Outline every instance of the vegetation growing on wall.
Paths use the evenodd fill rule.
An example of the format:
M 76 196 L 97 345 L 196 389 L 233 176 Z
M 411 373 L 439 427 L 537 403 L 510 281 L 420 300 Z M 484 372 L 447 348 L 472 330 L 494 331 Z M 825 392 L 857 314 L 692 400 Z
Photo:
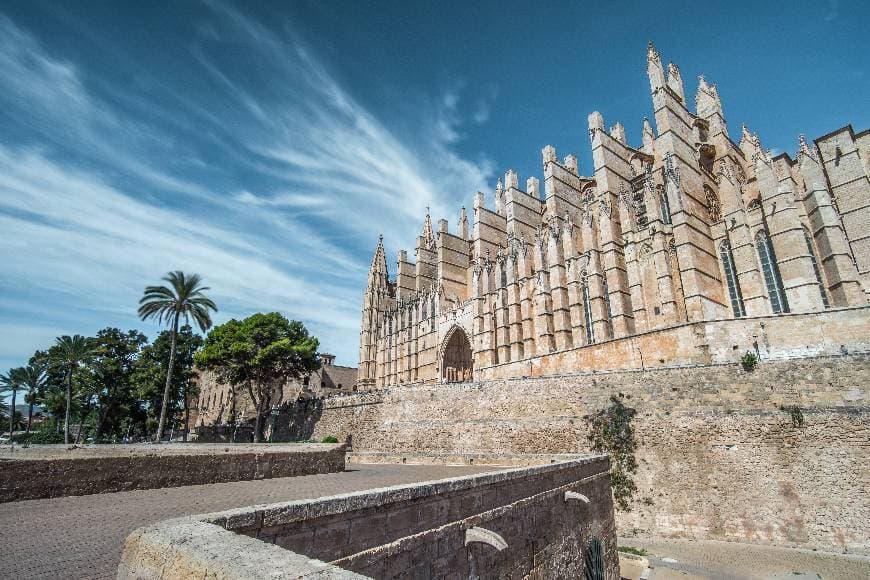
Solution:
M 635 453 L 637 446 L 631 422 L 637 412 L 623 403 L 623 394 L 618 396 L 611 396 L 609 406 L 590 416 L 588 437 L 594 451 L 609 454 L 611 459 L 611 485 L 617 508 L 623 511 L 631 511 L 630 503 L 637 488 L 632 478 L 637 468 Z
M 780 405 L 780 410 L 788 413 L 791 419 L 793 427 L 798 428 L 802 426 L 804 422 L 804 417 L 802 411 L 800 407 L 796 405 Z
M 759 361 L 758 356 L 754 353 L 748 350 L 741 359 L 741 363 L 745 371 L 749 372 L 755 369 Z

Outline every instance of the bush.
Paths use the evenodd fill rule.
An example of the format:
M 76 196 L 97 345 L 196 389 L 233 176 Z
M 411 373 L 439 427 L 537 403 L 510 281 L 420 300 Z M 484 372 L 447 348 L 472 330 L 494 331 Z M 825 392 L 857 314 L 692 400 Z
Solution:
M 798 428 L 802 427 L 804 421 L 804 417 L 802 411 L 800 407 L 796 405 L 791 405 L 787 406 L 783 405 L 780 405 L 780 410 L 789 414 L 792 422 L 793 427 Z
M 611 396 L 609 407 L 601 410 L 589 417 L 589 430 L 588 437 L 593 451 L 610 454 L 611 464 L 611 485 L 614 499 L 618 509 L 626 512 L 631 511 L 631 502 L 637 488 L 632 477 L 637 468 L 635 453 L 637 446 L 631 421 L 636 414 L 635 410 L 623 404 L 622 400 L 623 395 Z
M 745 371 L 750 372 L 757 366 L 759 360 L 756 354 L 748 350 L 743 356 L 740 361 Z
M 60 444 L 64 443 L 64 438 L 62 433 L 58 433 L 53 429 L 42 429 L 16 435 L 14 438 L 15 443 L 30 444 Z
M 322 439 L 322 443 L 337 443 L 339 442 L 337 438 L 337 437 L 330 435 L 328 436 L 327 436 Z

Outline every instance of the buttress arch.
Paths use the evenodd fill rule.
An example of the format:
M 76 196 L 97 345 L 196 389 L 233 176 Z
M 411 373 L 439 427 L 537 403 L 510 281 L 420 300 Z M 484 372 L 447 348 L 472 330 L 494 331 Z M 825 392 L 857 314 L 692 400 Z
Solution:
M 473 354 L 470 341 L 464 329 L 455 324 L 448 332 L 443 342 L 440 351 L 439 362 L 440 382 L 460 382 L 471 381 L 473 377 Z

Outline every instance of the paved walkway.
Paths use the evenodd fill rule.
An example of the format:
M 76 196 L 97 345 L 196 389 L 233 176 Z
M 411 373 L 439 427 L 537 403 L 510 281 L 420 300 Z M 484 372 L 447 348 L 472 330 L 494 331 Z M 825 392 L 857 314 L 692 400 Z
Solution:
M 652 568 L 650 580 L 741 579 L 771 578 L 797 580 L 817 579 L 866 580 L 870 577 L 870 556 L 842 555 L 802 549 L 792 549 L 727 542 L 660 539 L 620 538 L 619 545 L 645 549 Z
M 133 529 L 169 518 L 209 512 L 250 505 L 320 497 L 387 486 L 431 480 L 490 471 L 499 468 L 395 465 L 386 464 L 370 465 L 349 464 L 346 472 L 308 476 L 181 487 L 7 503 L 0 504 L 0 578 L 114 578 L 125 538 Z

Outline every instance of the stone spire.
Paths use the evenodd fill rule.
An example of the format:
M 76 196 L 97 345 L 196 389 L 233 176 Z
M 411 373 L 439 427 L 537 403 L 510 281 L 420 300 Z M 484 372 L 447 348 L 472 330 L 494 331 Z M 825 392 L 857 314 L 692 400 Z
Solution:
M 375 286 L 381 280 L 386 281 L 388 277 L 388 272 L 384 246 L 383 241 L 383 235 L 379 235 L 379 241 L 374 254 L 370 268 L 369 275 L 369 286 Z
M 813 147 L 809 146 L 809 145 L 804 134 L 799 134 L 799 141 L 800 147 L 799 152 L 815 160 L 816 158 Z
M 644 116 L 643 123 L 642 139 L 644 151 L 649 154 L 653 154 L 653 147 L 655 136 L 652 126 L 648 118 Z
M 427 206 L 426 211 L 427 209 L 421 236 L 426 244 L 431 243 L 434 239 L 434 235 L 433 233 L 429 206 Z
M 466 240 L 468 239 L 468 221 L 467 216 L 466 209 L 463 205 L 460 211 L 458 226 L 459 224 L 458 233 L 459 237 Z
M 647 61 L 647 70 L 650 82 L 651 91 L 655 92 L 666 84 L 665 72 L 659 55 L 651 40 L 648 44 Z

